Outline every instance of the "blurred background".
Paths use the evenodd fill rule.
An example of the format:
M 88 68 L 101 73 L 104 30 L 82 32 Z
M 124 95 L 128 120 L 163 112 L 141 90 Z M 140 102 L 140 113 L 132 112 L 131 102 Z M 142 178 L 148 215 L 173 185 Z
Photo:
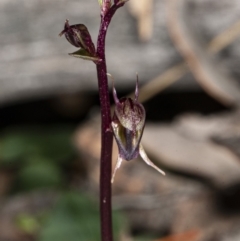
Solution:
M 164 177 L 138 159 L 124 163 L 116 175 L 113 188 L 114 230 L 116 240 L 123 241 L 240 241 L 240 100 L 239 69 L 240 51 L 240 0 L 131 0 L 116 13 L 109 28 L 106 51 L 108 70 L 114 77 L 119 98 L 134 91 L 137 71 L 140 79 L 140 100 L 146 108 L 147 120 L 142 142 L 149 156 L 168 175 Z M 100 137 L 99 101 L 95 66 L 92 62 L 74 58 L 67 55 L 77 50 L 64 39 L 57 35 L 62 31 L 66 18 L 73 24 L 82 23 L 87 26 L 95 44 L 99 27 L 99 6 L 97 0 L 37 0 L 0 0 L 0 160 L 0 241 L 87 241 L 100 240 L 98 200 Z M 117 149 L 115 145 L 113 156 L 113 166 L 117 157 Z

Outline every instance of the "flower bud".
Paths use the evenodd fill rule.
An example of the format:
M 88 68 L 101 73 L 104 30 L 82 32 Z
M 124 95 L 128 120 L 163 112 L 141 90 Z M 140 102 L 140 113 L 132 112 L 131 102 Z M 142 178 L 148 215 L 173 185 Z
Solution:
M 139 154 L 146 163 L 151 166 L 163 174 L 165 173 L 152 163 L 147 156 L 141 144 L 140 143 L 142 136 L 145 124 L 145 110 L 142 104 L 138 103 L 138 97 L 139 93 L 138 88 L 138 79 L 137 77 L 135 92 L 135 99 L 129 98 L 121 98 L 119 101 L 114 85 L 113 88 L 113 96 L 115 104 L 115 108 L 111 124 L 114 136 L 118 146 L 119 151 L 117 164 L 113 173 L 112 182 L 113 182 L 116 171 L 120 166 L 123 159 L 128 161 L 137 158 Z
M 58 35 L 61 36 L 64 34 L 66 38 L 70 43 L 76 47 L 81 48 L 82 48 L 88 52 L 91 56 L 95 56 L 96 54 L 95 47 L 92 41 L 91 36 L 86 26 L 82 24 L 70 25 L 68 20 L 67 19 L 64 26 L 64 30 Z
M 111 7 L 112 3 L 111 4 L 111 0 L 98 0 L 101 10 L 101 16 L 103 16 L 103 18 Z

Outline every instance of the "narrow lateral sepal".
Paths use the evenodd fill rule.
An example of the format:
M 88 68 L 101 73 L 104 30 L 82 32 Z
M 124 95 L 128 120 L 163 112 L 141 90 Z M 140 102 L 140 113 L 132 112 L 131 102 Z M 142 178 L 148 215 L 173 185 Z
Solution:
M 139 149 L 139 153 L 143 160 L 146 164 L 152 167 L 163 175 L 165 175 L 165 172 L 163 171 L 154 164 L 148 157 L 142 145 L 143 144 L 140 144 Z
M 112 176 L 111 183 L 115 182 L 114 181 L 115 176 L 117 169 L 119 169 L 123 160 L 119 154 L 118 156 L 117 163 L 114 169 Z

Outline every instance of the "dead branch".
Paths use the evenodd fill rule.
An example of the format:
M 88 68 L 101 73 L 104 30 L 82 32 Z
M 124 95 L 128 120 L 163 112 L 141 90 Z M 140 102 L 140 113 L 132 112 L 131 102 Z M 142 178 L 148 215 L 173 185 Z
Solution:
M 227 105 L 239 104 L 240 96 L 240 90 L 236 83 L 227 73 L 223 68 L 220 69 L 216 64 L 211 56 L 209 55 L 204 47 L 202 47 L 196 35 L 190 25 L 191 19 L 188 19 L 188 8 L 187 1 L 183 0 L 167 0 L 168 13 L 167 15 L 168 19 L 168 23 L 170 34 L 177 48 L 187 62 L 189 67 L 201 86 L 211 95 L 218 100 L 224 104 Z M 220 49 L 219 47 L 215 49 L 211 46 L 212 52 Z M 225 41 L 225 44 L 228 44 L 232 41 L 228 40 L 230 41 Z

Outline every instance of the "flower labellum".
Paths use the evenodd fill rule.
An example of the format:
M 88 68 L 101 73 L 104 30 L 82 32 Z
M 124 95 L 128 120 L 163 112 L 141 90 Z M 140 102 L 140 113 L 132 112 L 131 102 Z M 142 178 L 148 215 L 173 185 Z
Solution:
M 154 168 L 162 174 L 165 175 L 165 173 L 150 161 L 145 152 L 141 143 L 140 143 L 145 125 L 145 110 L 142 104 L 138 103 L 138 97 L 139 93 L 138 88 L 138 76 L 137 78 L 135 92 L 135 98 L 125 98 L 118 99 L 117 95 L 116 90 L 113 85 L 113 96 L 115 104 L 115 108 L 111 124 L 114 136 L 118 146 L 119 151 L 117 163 L 113 173 L 112 180 L 112 184 L 117 170 L 120 166 L 123 159 L 128 161 L 137 158 L 139 154 L 146 163 Z

